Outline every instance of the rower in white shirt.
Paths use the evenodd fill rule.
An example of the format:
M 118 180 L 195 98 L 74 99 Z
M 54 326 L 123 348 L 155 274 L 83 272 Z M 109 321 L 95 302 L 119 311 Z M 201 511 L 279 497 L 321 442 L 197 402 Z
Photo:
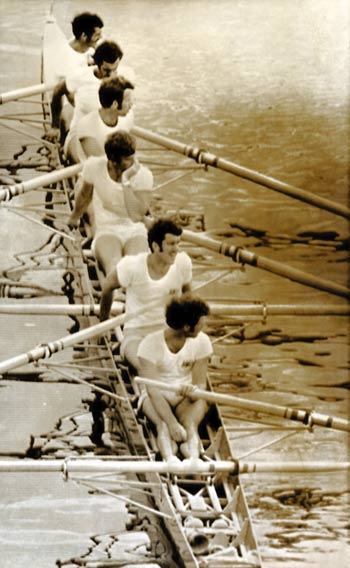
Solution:
M 137 355 L 137 349 L 142 339 L 151 332 L 164 329 L 165 325 L 165 307 L 170 299 L 189 292 L 191 288 L 192 272 L 192 265 L 191 258 L 183 251 L 178 251 L 182 232 L 182 228 L 169 219 L 158 219 L 148 230 L 148 241 L 149 249 L 137 254 L 125 256 L 112 268 L 103 285 L 100 308 L 100 317 L 101 321 L 108 319 L 113 298 L 114 290 L 123 287 L 126 294 L 126 312 L 127 320 L 123 329 L 124 337 L 121 347 L 121 354 L 138 370 L 139 361 Z
M 132 109 L 132 94 L 133 84 L 120 77 L 114 77 L 102 80 L 98 93 L 101 106 L 100 108 L 92 111 L 80 119 L 77 125 L 76 150 L 79 161 L 83 162 L 90 156 L 103 156 L 105 153 L 105 144 L 107 137 L 116 132 L 122 130 L 126 132 L 130 131 L 134 124 L 134 113 Z
M 104 272 L 108 274 L 124 254 L 136 254 L 147 249 L 147 233 L 143 220 L 145 215 L 148 210 L 153 190 L 153 176 L 150 170 L 139 163 L 135 155 L 136 141 L 134 137 L 123 131 L 119 131 L 109 136 L 105 143 L 105 156 L 91 156 L 85 161 L 80 180 L 76 183 L 75 194 L 75 202 L 73 210 L 68 221 L 69 226 L 77 227 L 82 216 L 92 203 L 94 225 L 93 229 L 94 237 L 92 244 L 92 249 Z
M 157 429 L 159 450 L 163 458 L 172 461 L 177 460 L 178 443 L 183 457 L 197 460 L 200 456 L 200 441 L 197 428 L 207 412 L 207 404 L 203 399 L 191 400 L 191 392 L 195 387 L 206 388 L 208 360 L 213 351 L 209 337 L 202 330 L 205 318 L 209 312 L 207 304 L 200 299 L 187 296 L 171 300 L 166 309 L 166 329 L 151 333 L 142 340 L 138 348 L 138 352 L 140 375 L 159 382 L 159 387 L 147 387 L 140 397 L 143 412 L 155 425 Z M 186 397 L 162 389 L 162 383 L 169 383 L 186 389 Z
M 117 75 L 117 71 L 123 55 L 121 48 L 114 42 L 105 41 L 97 47 L 94 56 L 95 66 L 89 66 L 73 73 L 55 87 L 51 104 L 52 120 L 52 127 L 45 137 L 49 140 L 56 141 L 60 138 L 60 121 L 62 106 L 62 100 L 63 94 L 74 99 L 74 112 L 68 135 L 65 141 L 64 149 L 67 156 L 70 150 L 70 142 L 75 139 L 77 122 L 86 114 L 100 107 L 98 93 L 101 80 L 105 78 Z M 124 67 L 121 71 L 124 77 L 132 82 L 134 78 L 133 71 L 129 68 Z M 74 142 L 71 147 L 74 154 Z M 73 156 L 74 161 L 78 160 Z

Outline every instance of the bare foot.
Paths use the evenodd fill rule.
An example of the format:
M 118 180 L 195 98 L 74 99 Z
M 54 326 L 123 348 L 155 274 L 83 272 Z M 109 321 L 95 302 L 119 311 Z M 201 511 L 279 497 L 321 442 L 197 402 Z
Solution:
M 190 459 L 191 458 L 191 454 L 190 449 L 187 442 L 185 442 L 180 445 L 180 451 L 184 458 Z
M 163 421 L 157 428 L 158 432 L 157 439 L 157 443 L 158 447 L 163 459 L 168 460 L 174 457 L 178 450 L 177 444 L 171 438 L 167 425 Z
M 170 463 L 180 463 L 181 461 L 177 456 L 173 455 L 167 458 L 167 461 Z
M 180 445 L 180 450 L 182 454 L 185 458 L 191 459 L 193 458 L 198 459 L 200 455 L 200 447 L 199 438 L 197 432 L 189 432 L 187 438 L 187 440 Z

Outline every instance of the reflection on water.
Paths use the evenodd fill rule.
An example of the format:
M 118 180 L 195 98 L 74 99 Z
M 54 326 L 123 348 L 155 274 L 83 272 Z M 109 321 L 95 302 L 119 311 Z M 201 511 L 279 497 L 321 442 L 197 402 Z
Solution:
M 105 0 L 97 8 L 105 22 L 105 37 L 115 36 L 124 49 L 127 62 L 135 68 L 137 79 L 137 123 L 185 142 L 204 147 L 239 164 L 341 203 L 347 203 L 348 155 L 345 151 L 348 139 L 348 29 L 345 5 L 341 0 L 267 1 L 214 0 L 117 2 Z M 195 175 L 162 191 L 163 200 L 176 206 L 205 211 L 206 228 L 217 238 L 224 238 L 255 252 L 343 285 L 347 279 L 347 226 L 344 219 L 219 171 Z M 343 318 L 268 318 L 266 322 L 248 322 L 243 337 L 232 339 L 216 349 L 222 360 L 219 376 L 229 392 L 250 393 L 280 404 L 294 405 L 333 415 L 346 416 L 348 408 L 348 372 L 347 349 L 348 329 Z M 346 508 L 345 479 L 316 475 L 311 478 L 267 476 L 244 481 L 267 568 L 281 566 L 345 566 Z M 7 76 L 2 91 L 39 81 L 39 56 L 43 14 L 49 3 L 43 0 L 29 2 L 2 0 L 3 22 L 0 49 L 0 60 Z M 341 299 L 247 266 L 204 290 L 208 296 L 277 303 L 344 303 Z M 302 432 L 251 457 L 254 459 L 345 460 L 344 434 L 317 429 L 312 433 Z M 18 221 L 6 211 L 0 211 L 0 235 L 3 253 L 2 267 L 11 267 L 14 252 L 33 249 L 43 243 L 47 237 L 29 223 Z M 36 325 L 16 331 L 14 323 L 2 325 L 1 346 L 1 358 L 29 348 L 44 337 L 57 337 L 57 326 L 68 327 L 68 322 L 46 322 L 43 331 L 38 319 L 25 322 Z M 67 33 L 72 15 L 87 8 L 84 0 L 54 2 L 54 11 Z M 20 145 L 17 135 L 2 137 L 0 156 L 11 157 Z M 16 397 L 19 416 L 26 402 L 18 382 L 11 385 Z M 303 490 L 312 505 L 307 509 L 298 498 Z M 29 478 L 24 482 L 30 496 L 34 480 Z M 69 521 L 78 528 L 80 520 L 71 515 Z M 63 408 L 69 397 L 60 390 Z M 280 496 L 291 490 L 290 502 Z M 39 548 L 28 544 L 27 554 Z M 42 484 L 43 496 L 49 490 Z M 62 547 L 55 555 L 63 557 Z

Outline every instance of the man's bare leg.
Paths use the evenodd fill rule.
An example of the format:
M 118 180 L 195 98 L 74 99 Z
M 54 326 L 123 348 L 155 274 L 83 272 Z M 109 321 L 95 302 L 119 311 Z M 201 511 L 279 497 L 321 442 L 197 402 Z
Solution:
M 124 253 L 126 255 L 134 255 L 138 254 L 142 252 L 148 252 L 148 245 L 147 238 L 144 236 L 139 236 L 133 237 L 127 240 L 126 244 L 125 242 Z
M 104 271 L 105 275 L 108 275 L 116 266 L 122 256 L 122 243 L 116 236 L 112 235 L 102 235 L 98 237 L 95 243 L 95 254 L 98 261 L 101 265 Z
M 198 400 L 193 402 L 186 399 L 179 404 L 176 410 L 176 415 L 185 428 L 187 433 L 187 440 L 180 445 L 180 450 L 185 458 L 193 458 L 198 459 L 200 455 L 200 440 L 198 432 L 198 427 L 207 412 L 208 407 L 206 402 L 202 400 Z
M 167 460 L 174 461 L 179 461 L 175 454 L 177 453 L 177 445 L 171 437 L 169 431 L 165 422 L 161 418 L 156 411 L 153 405 L 151 400 L 147 397 L 142 405 L 142 409 L 144 413 L 149 419 L 156 427 L 157 431 L 157 442 L 159 450 L 163 458 Z
M 126 359 L 134 368 L 138 373 L 139 371 L 139 360 L 137 354 L 138 347 L 141 341 L 141 338 L 135 338 L 131 338 L 126 340 L 125 346 L 123 349 L 123 354 Z

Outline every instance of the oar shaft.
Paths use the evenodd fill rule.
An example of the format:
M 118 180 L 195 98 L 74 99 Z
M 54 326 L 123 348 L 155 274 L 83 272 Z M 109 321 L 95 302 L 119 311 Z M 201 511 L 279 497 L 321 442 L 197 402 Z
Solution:
M 14 90 L 0 94 L 0 104 L 2 104 L 20 99 L 38 94 L 41 94 L 51 90 L 56 86 L 52 84 L 41 83 L 39 84 Z
M 287 316 L 291 315 L 306 316 L 320 316 L 331 315 L 346 316 L 350 315 L 350 305 L 315 304 L 265 304 L 259 303 L 243 304 L 234 304 L 214 302 L 209 301 L 210 311 L 211 315 L 252 316 L 260 316 L 266 318 L 270 316 Z
M 0 460 L 0 473 L 55 473 L 60 472 L 66 475 L 81 473 L 124 474 L 139 474 L 150 473 L 192 475 L 198 474 L 233 473 L 245 474 L 260 473 L 317 473 L 347 471 L 350 469 L 350 462 L 290 462 L 268 463 L 262 462 L 252 463 L 229 460 L 205 461 L 192 461 L 182 462 L 123 460 L 81 459 L 69 459 L 63 460 L 52 460 L 48 459 L 36 460 L 27 459 L 15 460 Z
M 339 204 L 296 187 L 285 183 L 250 169 L 241 166 L 225 159 L 220 158 L 213 154 L 154 133 L 139 127 L 133 127 L 132 132 L 137 136 L 157 144 L 193 159 L 201 163 L 217 168 L 271 189 L 297 199 L 304 202 L 343 217 L 347 219 L 350 218 L 350 212 L 348 208 Z
M 95 325 L 87 328 L 78 332 L 37 347 L 27 352 L 4 361 L 0 365 L 0 375 L 5 373 L 11 370 L 38 360 L 48 358 L 54 354 L 68 347 L 71 347 L 81 342 L 101 335 L 123 323 L 126 320 L 125 313 Z
M 183 238 L 188 241 L 192 242 L 226 256 L 231 257 L 234 261 L 245 263 L 250 265 L 287 278 L 293 281 L 324 291 L 328 292 L 341 297 L 348 298 L 350 293 L 346 287 L 307 273 L 284 264 L 256 254 L 241 247 L 237 247 L 229 244 L 188 230 L 183 230 Z
M 71 316 L 99 316 L 100 312 L 100 308 L 99 304 L 22 304 L 8 304 L 0 305 L 0 314 L 17 315 L 24 315 Z M 124 303 L 120 302 L 113 302 L 110 312 L 112 316 L 121 314 L 124 309 Z
M 315 425 L 331 428 L 344 431 L 350 431 L 350 422 L 343 419 L 303 410 L 290 408 L 252 400 L 245 399 L 231 395 L 217 393 L 196 388 L 191 394 L 191 398 L 206 400 L 207 402 L 220 404 L 244 409 L 256 412 L 261 412 L 282 417 L 290 420 L 302 422 L 308 426 Z M 142 377 L 135 377 L 136 382 L 142 383 L 147 386 L 160 388 L 164 390 L 175 392 L 180 395 L 185 395 L 185 391 L 183 387 Z
M 279 462 L 281 463 L 271 462 L 244 463 L 239 462 L 239 474 L 264 473 L 323 473 L 345 471 L 350 471 L 350 462 L 322 462 L 319 461 L 315 462 Z
M 181 462 L 171 463 L 164 461 L 152 461 L 122 460 L 120 461 L 91 459 L 53 460 L 36 460 L 24 459 L 19 461 L 11 460 L 0 460 L 0 472 L 60 472 L 69 474 L 72 473 L 113 473 L 117 474 L 136 473 L 172 473 L 191 474 L 200 473 L 231 472 L 238 468 L 234 461 L 226 461 L 186 463 Z
M 46 344 L 40 345 L 32 350 L 14 357 L 6 360 L 0 363 L 0 375 L 5 373 L 15 368 L 43 359 L 51 357 L 54 354 L 68 347 L 71 347 L 86 340 L 97 337 L 134 318 L 149 311 L 152 313 L 152 309 L 160 303 L 158 299 L 151 302 L 132 313 L 127 314 L 122 314 L 82 330 Z
M 0 201 L 8 201 L 18 195 L 43 187 L 53 184 L 78 174 L 82 168 L 82 164 L 76 164 L 68 167 L 56 170 L 47 174 L 42 175 L 26 181 L 9 186 L 0 190 Z
M 269 316 L 286 316 L 290 315 L 309 316 L 315 316 L 336 315 L 341 316 L 350 315 L 350 305 L 314 305 L 282 304 L 278 305 L 270 304 L 233 304 L 213 302 L 209 301 L 210 313 L 217 316 L 225 315 L 228 316 L 260 316 L 265 318 Z M 28 304 L 20 303 L 22 304 L 6 304 L 0 305 L 0 313 L 11 315 L 31 315 L 94 316 L 98 316 L 100 312 L 100 304 Z M 114 302 L 111 308 L 111 315 L 118 315 L 123 309 L 124 304 L 121 302 Z

